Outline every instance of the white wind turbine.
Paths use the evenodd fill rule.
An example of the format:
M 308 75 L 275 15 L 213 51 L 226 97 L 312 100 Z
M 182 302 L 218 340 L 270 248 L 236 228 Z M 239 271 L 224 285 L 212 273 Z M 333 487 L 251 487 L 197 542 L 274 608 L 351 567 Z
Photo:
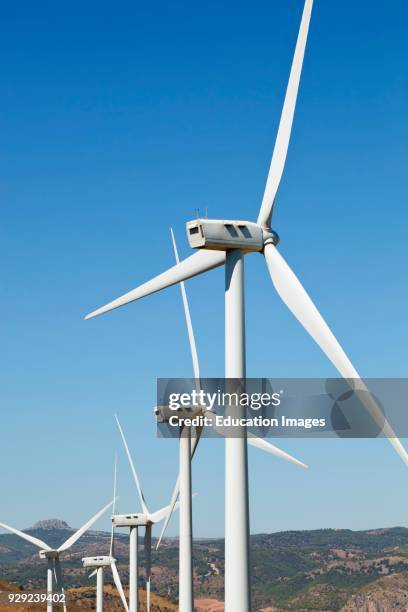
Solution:
M 312 9 L 314 0 L 306 0 L 303 13 L 278 131 L 264 194 L 257 221 L 197 219 L 186 224 L 190 247 L 199 248 L 198 252 L 161 274 L 90 314 L 86 318 L 91 318 L 225 264 L 225 377 L 231 379 L 245 379 L 244 261 L 244 255 L 253 252 L 263 254 L 274 286 L 281 299 L 346 380 L 354 379 L 354 389 L 368 391 L 359 375 L 297 277 L 277 249 L 278 237 L 271 227 L 273 207 L 284 170 L 292 127 Z M 225 439 L 225 612 L 245 612 L 250 611 L 249 536 L 247 447 L 245 437 Z M 362 402 L 403 461 L 408 465 L 408 454 L 388 423 L 384 421 L 383 414 L 369 393 L 362 393 Z M 236 407 L 236 417 L 241 416 L 240 408 Z
M 84 557 L 82 561 L 84 568 L 94 568 L 94 571 L 88 576 L 90 578 L 96 575 L 96 612 L 103 612 L 104 606 L 104 568 L 110 568 L 112 573 L 113 579 L 121 600 L 126 611 L 129 612 L 128 605 L 117 568 L 117 561 L 114 555 L 114 526 L 112 521 L 111 530 L 111 535 L 109 555 L 104 556 Z M 115 457 L 113 497 L 113 517 L 115 514 L 116 489 L 117 475 L 117 462 Z
M 202 428 L 197 428 L 193 437 L 191 427 L 185 426 L 181 419 L 179 438 L 179 477 L 176 483 L 166 519 L 163 525 L 156 548 L 159 548 L 161 542 L 178 498 L 180 506 L 179 527 L 179 608 L 180 612 L 193 612 L 194 606 L 193 554 L 192 503 L 192 487 L 191 462 L 200 439 Z M 194 377 L 198 393 L 201 388 L 201 380 L 198 355 L 187 295 L 184 282 L 180 281 L 180 287 L 192 360 Z M 252 435 L 246 441 L 253 446 L 306 469 L 306 465 L 279 448 L 262 439 Z M 176 263 L 179 264 L 179 256 L 173 230 L 170 229 Z M 210 418 L 215 415 L 203 405 L 202 414 Z M 225 435 L 222 428 L 212 425 L 221 435 Z
M 147 612 L 150 612 L 151 572 L 151 538 L 153 525 L 163 520 L 167 516 L 169 509 L 169 505 L 155 512 L 151 513 L 148 508 L 141 487 L 140 483 L 130 451 L 123 431 L 117 416 L 115 415 L 116 420 L 126 453 L 136 487 L 141 506 L 142 512 L 138 513 L 119 514 L 114 514 L 112 518 L 113 527 L 128 527 L 130 531 L 129 570 L 129 612 L 138 612 L 139 605 L 138 596 L 138 529 L 144 526 L 145 530 L 144 544 L 145 562 L 147 608 Z
M 74 545 L 77 541 L 112 505 L 114 501 L 111 501 L 86 523 L 72 535 L 57 549 L 53 549 L 41 540 L 25 532 L 21 531 L 3 523 L 0 523 L 0 527 L 5 529 L 36 546 L 40 549 L 39 555 L 41 559 L 47 559 L 48 563 L 47 572 L 47 612 L 52 612 L 53 608 L 53 576 L 55 575 L 57 590 L 64 593 L 60 560 L 60 555 Z M 64 611 L 66 611 L 66 603 L 63 603 Z

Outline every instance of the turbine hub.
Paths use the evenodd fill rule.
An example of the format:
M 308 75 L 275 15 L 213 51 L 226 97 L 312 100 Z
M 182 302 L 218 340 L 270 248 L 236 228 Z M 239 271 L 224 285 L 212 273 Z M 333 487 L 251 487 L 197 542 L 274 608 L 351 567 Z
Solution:
M 264 246 L 267 244 L 272 244 L 275 246 L 279 243 L 280 239 L 279 235 L 274 231 L 269 228 L 268 229 L 264 228 L 263 228 L 262 232 L 263 236 L 263 242 Z

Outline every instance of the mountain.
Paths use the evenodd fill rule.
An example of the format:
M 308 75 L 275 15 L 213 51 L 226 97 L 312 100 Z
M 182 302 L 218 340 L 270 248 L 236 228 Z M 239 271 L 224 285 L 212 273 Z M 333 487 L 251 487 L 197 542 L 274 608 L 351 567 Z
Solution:
M 69 530 L 73 530 L 65 521 L 58 519 L 46 519 L 35 523 L 35 525 L 28 529 L 28 531 L 39 530 L 46 530 L 44 531 L 53 530 L 64 529 Z
M 354 531 L 342 529 L 326 529 L 310 531 L 294 531 L 251 535 L 251 555 L 254 610 L 268 612 L 286 610 L 296 611 L 388 612 L 408 610 L 408 529 L 400 527 L 362 531 Z M 194 542 L 195 587 L 198 599 L 197 610 L 218 609 L 223 598 L 224 544 L 223 539 L 201 539 Z M 45 563 L 39 559 L 37 549 L 13 535 L 1 534 L 0 539 L 0 578 L 21 587 L 43 589 L 45 580 Z M 81 564 L 83 555 L 107 554 L 109 547 L 110 533 L 93 531 L 85 534 L 63 558 L 64 583 L 78 594 L 76 601 L 79 606 L 81 594 L 93 588 Z M 156 594 L 173 603 L 177 601 L 178 559 L 178 539 L 166 539 L 159 551 L 153 551 L 152 587 Z M 73 532 L 65 522 L 56 520 L 53 525 L 48 521 L 37 523 L 28 531 L 56 547 Z M 128 579 L 128 533 L 118 532 L 115 539 L 115 555 L 118 559 L 118 566 L 124 585 Z M 141 585 L 143 585 L 143 553 L 141 555 Z M 111 580 L 107 571 L 106 582 Z M 144 548 L 140 539 L 141 553 Z

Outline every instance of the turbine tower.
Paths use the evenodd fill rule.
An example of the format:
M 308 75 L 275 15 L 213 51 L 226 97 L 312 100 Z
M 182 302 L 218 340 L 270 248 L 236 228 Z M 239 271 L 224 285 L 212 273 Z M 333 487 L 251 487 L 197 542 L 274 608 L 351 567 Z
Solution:
M 278 235 L 272 228 L 272 215 L 287 156 L 313 4 L 313 0 L 306 0 L 276 140 L 262 202 L 256 222 L 241 220 L 197 219 L 186 224 L 189 245 L 199 251 L 161 274 L 88 315 L 86 319 L 99 315 L 225 264 L 225 378 L 245 380 L 245 356 L 244 275 L 244 257 L 251 253 L 262 253 L 277 294 L 341 374 L 356 390 L 361 391 L 363 404 L 403 461 L 408 465 L 408 454 L 389 424 L 384 420 L 382 412 L 344 351 L 298 279 L 278 250 Z M 226 438 L 225 446 L 225 612 L 248 612 L 251 608 L 249 562 L 249 525 L 247 446 L 244 434 L 239 438 Z M 235 407 L 235 416 L 241 417 L 241 408 Z
M 105 568 L 110 568 L 112 573 L 113 579 L 126 612 L 129 612 L 128 604 L 125 596 L 119 574 L 117 568 L 117 561 L 114 556 L 114 526 L 112 522 L 111 531 L 111 535 L 109 555 L 105 556 L 83 557 L 82 561 L 84 568 L 92 568 L 95 570 L 88 576 L 90 578 L 96 575 L 96 612 L 103 612 L 104 608 L 104 572 Z M 115 457 L 114 477 L 113 498 L 113 515 L 115 515 L 116 490 L 117 462 Z
M 112 505 L 114 501 L 110 501 L 107 505 L 103 507 L 100 511 L 72 535 L 57 549 L 53 549 L 41 540 L 27 533 L 0 522 L 0 527 L 5 529 L 36 546 L 40 549 L 39 555 L 41 559 L 47 559 L 48 566 L 47 569 L 47 612 L 53 612 L 53 575 L 55 575 L 57 590 L 63 594 L 64 592 L 60 559 L 60 554 L 72 547 L 77 541 Z M 63 603 L 64 612 L 66 612 L 66 602 Z
M 145 561 L 147 608 L 147 612 L 150 612 L 151 572 L 151 534 L 153 525 L 163 520 L 167 516 L 169 509 L 169 505 L 155 512 L 151 513 L 148 508 L 145 499 L 135 467 L 124 433 L 117 416 L 115 415 L 116 422 L 121 436 L 131 470 L 140 502 L 142 513 L 114 514 L 112 518 L 113 527 L 128 527 L 130 531 L 129 566 L 129 612 L 138 612 L 139 607 L 138 592 L 138 529 L 145 527 L 144 547 Z

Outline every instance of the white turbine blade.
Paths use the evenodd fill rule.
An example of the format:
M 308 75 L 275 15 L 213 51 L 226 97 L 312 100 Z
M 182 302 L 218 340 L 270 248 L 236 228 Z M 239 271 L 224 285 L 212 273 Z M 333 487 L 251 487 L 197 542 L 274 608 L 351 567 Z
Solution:
M 180 286 L 188 335 L 190 347 L 190 351 L 192 359 L 193 369 L 197 392 L 199 392 L 201 387 L 200 378 L 200 372 L 197 348 L 195 338 L 187 295 L 184 281 L 180 281 Z M 194 438 L 191 438 L 191 459 L 193 458 L 201 436 L 202 428 L 197 427 Z M 173 230 L 174 229 L 170 228 L 172 242 L 177 265 L 179 262 L 179 256 L 176 242 Z
M 384 416 L 377 404 L 361 379 L 359 375 L 298 279 L 273 244 L 266 244 L 264 251 L 265 259 L 275 288 L 283 301 L 289 309 L 330 360 L 345 380 L 356 379 L 358 390 L 363 391 L 361 400 L 371 416 L 381 429 L 404 463 L 408 465 L 408 454 L 388 423 L 384 420 Z
M 65 594 L 63 585 L 62 574 L 61 566 L 59 558 L 56 558 L 54 561 L 55 576 L 57 588 L 58 591 L 63 595 Z M 64 612 L 67 612 L 67 608 L 66 603 L 67 602 L 63 601 L 63 608 Z
M 272 455 L 285 460 L 296 465 L 307 469 L 308 467 L 306 464 L 297 459 L 286 452 L 271 444 L 262 438 L 255 436 L 248 432 L 247 442 L 250 445 L 266 452 Z
M 200 441 L 203 429 L 204 429 L 203 426 L 199 426 L 195 427 L 195 435 L 191 437 L 191 459 L 193 459 L 195 453 L 199 442 Z
M 151 514 L 150 515 L 151 522 L 155 524 L 162 521 L 167 515 L 168 514 L 173 512 L 179 509 L 179 503 L 177 500 L 176 503 L 166 506 Z M 197 495 L 193 494 L 193 497 Z
M 115 417 L 119 430 L 125 449 L 130 466 L 132 473 L 136 485 L 143 512 L 146 514 L 150 514 L 146 504 L 139 480 L 132 457 L 129 450 L 125 436 L 117 416 L 116 414 Z
M 119 594 L 124 607 L 127 612 L 129 612 L 129 608 L 128 605 L 123 588 L 118 571 L 117 569 L 115 560 L 111 559 L 111 569 L 115 585 Z
M 272 455 L 285 460 L 295 465 L 308 469 L 307 465 L 294 457 L 263 439 L 248 431 L 247 439 L 247 443 L 252 446 L 264 451 Z M 209 418 L 213 421 L 211 425 L 218 434 L 224 437 L 227 437 L 229 429 L 224 427 L 215 425 L 214 418 L 216 415 L 210 411 L 206 411 L 205 416 Z
M 112 514 L 114 517 L 115 513 L 116 492 L 117 480 L 117 456 L 115 452 L 114 469 L 114 478 L 113 493 L 113 497 Z M 110 557 L 113 557 L 114 547 L 114 525 L 112 520 L 111 530 L 110 551 Z
M 147 601 L 146 606 L 147 612 L 150 612 L 150 608 L 151 590 L 151 532 L 151 525 L 147 525 L 145 529 L 144 548 L 145 556 L 146 578 L 146 593 Z
M 258 218 L 258 223 L 263 226 L 269 227 L 273 207 L 275 199 L 283 173 L 291 134 L 302 68 L 309 28 L 313 4 L 313 0 L 306 0 L 296 46 L 290 75 L 278 131 L 262 203 Z
M 30 535 L 24 532 L 7 525 L 3 523 L 0 523 L 0 527 L 1 527 L 22 538 L 38 547 L 38 548 L 46 550 L 52 550 L 46 543 L 41 540 Z
M 117 455 L 115 452 L 114 463 L 114 472 L 113 491 L 112 514 L 115 514 L 116 501 L 117 497 L 116 495 L 117 481 Z
M 88 521 L 60 546 L 58 549 L 59 552 L 66 550 L 72 546 L 101 516 L 112 506 L 114 502 L 110 501 L 107 505 L 102 508 L 99 512 Z
M 198 356 L 195 339 L 187 296 L 184 281 L 180 281 L 180 286 L 186 322 L 191 354 L 193 365 L 194 376 L 196 380 L 199 380 L 200 374 Z M 177 247 L 172 227 L 170 229 L 173 246 L 176 262 L 178 265 L 180 262 Z
M 170 503 L 167 514 L 166 519 L 163 525 L 158 541 L 156 545 L 156 551 L 159 547 L 173 512 L 176 503 L 179 495 L 180 483 L 180 476 L 178 475 Z
M 219 251 L 200 250 L 199 251 L 168 270 L 106 305 L 86 315 L 85 320 L 89 319 L 124 305 L 171 286 L 181 281 L 186 280 L 207 271 L 224 264 L 225 262 L 225 252 Z
M 62 586 L 62 573 L 60 563 L 58 558 L 57 557 L 54 561 L 54 572 L 56 585 L 58 590 L 61 590 Z
M 97 569 L 96 569 L 87 577 L 90 579 L 97 574 Z
M 156 545 L 156 550 L 158 549 L 161 543 L 163 537 L 167 528 L 169 522 L 175 508 L 179 494 L 180 484 L 180 476 L 178 475 L 169 506 L 165 508 L 158 512 L 162 513 L 164 510 L 164 514 L 157 522 L 166 516 L 166 519 L 163 525 L 158 541 Z

